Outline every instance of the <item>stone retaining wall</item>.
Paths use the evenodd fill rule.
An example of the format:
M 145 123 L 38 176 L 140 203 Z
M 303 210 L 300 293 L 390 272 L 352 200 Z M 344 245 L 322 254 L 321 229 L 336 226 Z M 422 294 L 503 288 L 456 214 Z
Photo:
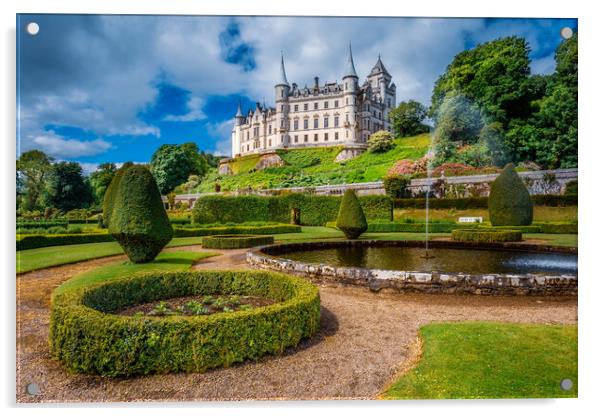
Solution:
M 313 243 L 299 243 L 260 247 L 247 253 L 247 262 L 253 267 L 290 273 L 308 278 L 316 283 L 364 286 L 374 291 L 387 289 L 402 293 L 409 292 L 436 293 L 453 293 L 483 295 L 520 295 L 553 296 L 567 295 L 576 296 L 578 291 L 577 275 L 544 275 L 526 274 L 522 275 L 508 274 L 493 274 L 475 275 L 460 273 L 449 273 L 383 270 L 348 267 L 341 267 L 304 263 L 283 258 L 277 256 L 286 252 L 314 248 L 330 248 L 356 244 L 368 244 L 377 246 L 394 245 L 418 245 L 422 242 L 398 241 L 332 241 Z M 506 243 L 502 244 L 476 244 L 433 241 L 431 247 L 493 248 L 511 250 L 567 252 L 576 252 L 576 249 Z

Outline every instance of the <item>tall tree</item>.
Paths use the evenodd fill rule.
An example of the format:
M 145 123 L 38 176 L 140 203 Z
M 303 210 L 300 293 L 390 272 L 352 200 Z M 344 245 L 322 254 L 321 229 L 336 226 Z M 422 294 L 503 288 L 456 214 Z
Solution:
M 423 123 L 427 115 L 427 108 L 419 102 L 414 100 L 402 101 L 397 107 L 390 111 L 389 115 L 394 134 L 403 137 L 410 136 L 422 133 L 430 129 Z
M 175 187 L 187 181 L 190 174 L 203 175 L 207 172 L 208 168 L 206 161 L 198 152 L 198 147 L 193 143 L 188 143 L 181 145 L 171 144 L 167 144 L 160 146 L 151 158 L 151 170 L 156 179 L 160 191 L 164 196 L 173 191 Z
M 104 163 L 99 165 L 97 170 L 91 173 L 89 178 L 91 186 L 93 191 L 95 202 L 99 204 L 102 203 L 106 190 L 111 182 L 117 170 L 115 163 Z
M 45 201 L 48 206 L 53 207 L 65 212 L 75 209 L 88 207 L 93 201 L 92 190 L 89 183 L 85 180 L 81 166 L 75 162 L 58 162 L 53 165 L 49 175 L 45 196 Z
M 51 163 L 53 159 L 40 150 L 32 150 L 22 153 L 17 162 L 17 175 L 19 188 L 24 196 L 25 200 L 23 205 L 25 209 L 34 209 L 40 207 L 41 203 L 41 198 L 44 191 L 46 178 L 52 167 Z
M 192 166 L 194 166 L 190 173 L 202 177 L 208 172 L 209 166 L 207 160 L 200 152 L 197 144 L 192 142 L 188 142 L 179 146 L 185 151 L 189 158 Z

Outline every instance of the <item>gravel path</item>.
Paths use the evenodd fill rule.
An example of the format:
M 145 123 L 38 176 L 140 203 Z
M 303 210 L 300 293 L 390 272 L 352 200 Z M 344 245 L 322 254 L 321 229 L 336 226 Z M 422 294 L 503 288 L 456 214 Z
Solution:
M 50 292 L 62 282 L 84 270 L 114 261 L 118 256 L 17 275 L 19 298 L 17 308 L 17 386 L 18 402 L 143 401 L 242 400 L 255 399 L 374 399 L 399 371 L 415 359 L 417 330 L 423 324 L 434 321 L 487 320 L 541 323 L 577 323 L 577 300 L 573 298 L 485 297 L 474 296 L 373 293 L 364 288 L 344 287 L 321 287 L 322 315 L 320 333 L 279 357 L 265 357 L 258 362 L 250 362 L 201 374 L 179 374 L 157 375 L 115 380 L 93 376 L 69 374 L 56 362 L 50 359 L 47 343 Z M 247 268 L 244 258 L 245 250 L 220 251 L 223 255 L 206 259 L 195 265 L 194 269 Z M 27 383 L 37 382 L 41 394 L 32 396 L 25 393 Z M 180 249 L 202 251 L 198 247 Z

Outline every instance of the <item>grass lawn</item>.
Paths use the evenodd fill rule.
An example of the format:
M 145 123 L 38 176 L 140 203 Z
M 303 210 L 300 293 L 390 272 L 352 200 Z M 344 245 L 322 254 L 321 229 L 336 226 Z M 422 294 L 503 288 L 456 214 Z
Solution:
M 27 250 L 17 251 L 16 256 L 17 256 L 16 269 L 17 273 L 21 273 L 53 266 L 67 264 L 92 259 L 121 254 L 124 252 L 117 242 L 103 242 L 101 243 L 94 243 L 63 246 L 56 246 Z M 175 238 L 169 243 L 167 247 L 173 247 L 189 245 L 200 244 L 201 237 L 185 237 L 181 238 Z
M 159 254 L 155 260 L 149 263 L 141 264 L 136 264 L 132 263 L 128 260 L 122 260 L 84 272 L 75 276 L 64 283 L 56 289 L 54 293 L 61 293 L 65 291 L 117 278 L 127 276 L 139 272 L 154 272 L 177 271 L 187 270 L 195 261 L 216 255 L 216 253 L 202 252 L 176 251 L 174 252 L 163 252 Z
M 419 330 L 423 341 L 423 354 L 417 366 L 395 381 L 381 396 L 385 399 L 435 399 L 458 398 L 534 398 L 577 397 L 577 325 L 553 325 L 509 324 L 481 322 L 427 324 Z M 573 380 L 573 388 L 568 391 L 561 390 L 560 381 L 566 378 Z
M 534 206 L 534 221 L 539 222 L 570 221 L 577 221 L 578 217 L 578 206 L 556 207 Z M 489 221 L 489 214 L 487 209 L 467 209 L 463 210 L 449 209 L 429 209 L 429 218 L 433 220 L 438 220 L 457 221 L 458 217 L 471 216 L 476 216 L 483 217 L 484 221 Z M 425 209 L 404 208 L 404 209 L 394 209 L 394 221 L 402 221 L 406 218 L 411 218 L 420 221 L 424 221 L 425 217 Z

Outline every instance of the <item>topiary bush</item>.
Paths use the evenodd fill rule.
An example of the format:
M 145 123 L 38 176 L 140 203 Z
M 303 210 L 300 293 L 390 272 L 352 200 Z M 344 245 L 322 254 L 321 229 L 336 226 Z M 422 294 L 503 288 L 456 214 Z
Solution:
M 112 209 L 108 226 L 109 232 L 119 243 L 131 261 L 135 263 L 145 263 L 153 260 L 173 236 L 173 230 L 163 204 L 156 181 L 148 169 L 141 165 L 133 165 L 124 170 L 120 178 L 111 203 Z M 103 214 L 107 219 L 107 211 Z
M 521 180 L 512 164 L 507 164 L 499 175 L 491 185 L 488 201 L 489 215 L 492 226 L 510 226 L 531 225 L 533 218 L 533 204 L 528 191 L 522 180 Z
M 458 229 L 452 231 L 452 239 L 456 241 L 467 242 L 488 243 L 511 242 L 517 242 L 522 240 L 522 232 L 518 230 L 495 230 L 491 229 L 489 230 L 477 229 L 479 230 L 471 229 Z
M 348 239 L 356 239 L 367 230 L 368 226 L 366 218 L 355 193 L 353 190 L 347 189 L 341 202 L 336 223 L 337 228 L 341 230 Z
M 318 289 L 310 283 L 298 277 L 266 271 L 205 271 L 193 272 L 151 273 L 117 279 L 55 295 L 52 300 L 49 334 L 50 348 L 53 358 L 60 360 L 69 370 L 80 373 L 90 373 L 113 377 L 155 373 L 182 372 L 203 372 L 212 368 L 226 366 L 249 359 L 256 360 L 266 354 L 281 354 L 288 347 L 296 346 L 303 338 L 311 337 L 319 329 L 320 315 L 320 301 Z M 258 296 L 272 299 L 278 303 L 245 311 L 227 312 L 203 316 L 121 316 L 114 313 L 138 304 L 192 295 L 225 295 Z
M 204 248 L 225 249 L 235 249 L 252 247 L 264 245 L 274 244 L 274 236 L 256 235 L 247 235 L 235 234 L 233 235 L 220 235 L 206 236 L 202 238 L 202 244 Z
M 118 189 L 121 178 L 124 173 L 129 167 L 133 166 L 133 162 L 125 162 L 120 169 L 116 172 L 111 181 L 105 192 L 103 202 L 103 220 L 104 226 L 108 228 L 116 194 Z
M 386 152 L 390 150 L 394 147 L 393 138 L 390 132 L 383 130 L 379 130 L 371 135 L 368 140 L 368 152 L 375 153 L 381 153 Z

